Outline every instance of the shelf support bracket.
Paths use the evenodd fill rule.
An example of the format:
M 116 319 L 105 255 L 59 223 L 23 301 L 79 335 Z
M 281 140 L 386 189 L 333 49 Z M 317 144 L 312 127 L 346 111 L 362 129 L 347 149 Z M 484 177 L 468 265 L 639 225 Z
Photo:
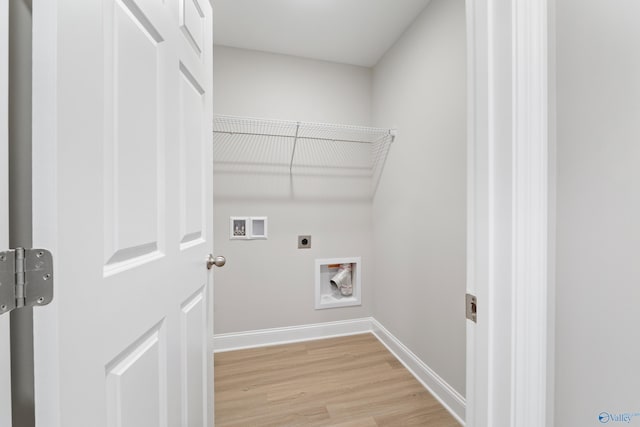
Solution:
M 291 158 L 290 163 L 290 177 L 292 174 L 292 167 L 295 154 L 298 137 L 300 125 L 300 122 L 296 122 L 296 130 L 295 134 L 294 141 Z

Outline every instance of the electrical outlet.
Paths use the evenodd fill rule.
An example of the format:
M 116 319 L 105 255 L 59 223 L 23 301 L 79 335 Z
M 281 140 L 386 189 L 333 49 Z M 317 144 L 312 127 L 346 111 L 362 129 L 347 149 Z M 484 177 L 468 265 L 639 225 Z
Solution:
M 298 248 L 300 249 L 311 248 L 311 235 L 299 235 L 298 238 Z

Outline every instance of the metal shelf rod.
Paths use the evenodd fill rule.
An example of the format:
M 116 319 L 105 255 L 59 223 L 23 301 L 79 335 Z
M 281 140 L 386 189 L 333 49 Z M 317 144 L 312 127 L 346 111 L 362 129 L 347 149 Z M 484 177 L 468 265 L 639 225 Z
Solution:
M 298 136 L 300 125 L 299 121 L 296 126 L 296 130 L 294 142 L 290 163 L 290 176 L 292 173 L 292 167 L 295 154 L 298 137 Z
M 266 136 L 288 138 L 294 138 L 300 140 L 309 140 L 324 141 L 341 142 L 354 143 L 373 144 L 374 142 L 358 140 L 340 139 L 331 138 L 315 137 L 310 137 L 298 136 L 298 127 L 296 130 L 296 135 L 288 135 L 265 133 L 236 132 L 232 131 L 214 131 L 214 133 L 218 133 L 232 135 L 255 136 Z

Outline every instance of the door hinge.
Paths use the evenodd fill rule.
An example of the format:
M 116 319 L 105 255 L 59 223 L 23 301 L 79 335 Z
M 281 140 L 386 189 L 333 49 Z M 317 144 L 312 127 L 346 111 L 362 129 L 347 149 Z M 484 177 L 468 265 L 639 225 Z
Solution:
M 53 298 L 53 263 L 52 254 L 44 249 L 31 249 L 17 248 L 0 253 L 0 315 L 22 307 L 45 305 L 49 304 Z
M 472 322 L 477 323 L 477 297 L 471 294 L 466 294 L 466 318 L 469 320 L 474 321 Z

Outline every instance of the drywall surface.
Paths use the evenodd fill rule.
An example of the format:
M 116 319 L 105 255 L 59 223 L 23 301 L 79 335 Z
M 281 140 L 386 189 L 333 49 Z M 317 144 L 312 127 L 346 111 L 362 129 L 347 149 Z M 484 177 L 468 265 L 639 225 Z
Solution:
M 370 203 L 350 203 L 331 201 L 236 200 L 217 202 L 215 206 L 215 233 L 216 253 L 226 255 L 227 265 L 215 272 L 215 333 L 223 333 L 291 326 L 371 316 L 371 215 Z M 314 310 L 314 280 L 315 258 L 362 256 L 363 267 L 362 282 L 363 287 L 362 306 Z M 228 217 L 237 215 L 259 215 L 268 216 L 268 239 L 247 241 L 229 240 Z M 312 234 L 312 249 L 297 249 L 297 235 Z
M 371 72 L 369 68 L 301 58 L 296 57 L 228 47 L 216 45 L 214 49 L 214 88 L 215 92 L 214 113 L 285 120 L 346 124 L 370 126 L 371 90 Z
M 556 363 L 555 426 L 640 425 L 640 404 L 637 381 L 640 376 L 640 344 L 638 328 L 638 302 L 640 298 L 640 264 L 638 256 L 640 245 L 640 54 L 640 3 L 633 0 L 606 2 L 591 0 L 564 0 L 556 4 L 557 152 Z M 619 418 L 625 414 L 636 414 L 627 421 Z
M 433 0 L 408 31 L 373 69 L 373 110 L 374 126 L 398 127 L 398 136 L 391 148 L 373 205 L 375 266 L 374 317 L 463 396 L 465 391 L 465 316 L 464 307 L 466 259 L 466 178 L 465 8 L 463 0 Z
M 288 173 L 258 173 L 239 170 L 214 174 L 214 219 L 215 253 L 227 257 L 227 266 L 215 270 L 215 334 L 227 333 L 366 317 L 372 315 L 372 228 L 370 199 L 355 191 L 361 183 L 341 176 L 301 176 L 290 178 Z M 365 68 L 225 47 L 214 46 L 214 109 L 217 114 L 223 114 L 302 121 L 369 125 L 371 98 L 371 71 Z M 362 306 L 314 310 L 315 258 L 362 257 Z M 246 241 L 229 239 L 229 216 L 268 216 L 268 239 Z M 297 235 L 312 235 L 312 249 L 297 249 Z M 269 150 L 269 144 L 256 144 L 257 150 Z

